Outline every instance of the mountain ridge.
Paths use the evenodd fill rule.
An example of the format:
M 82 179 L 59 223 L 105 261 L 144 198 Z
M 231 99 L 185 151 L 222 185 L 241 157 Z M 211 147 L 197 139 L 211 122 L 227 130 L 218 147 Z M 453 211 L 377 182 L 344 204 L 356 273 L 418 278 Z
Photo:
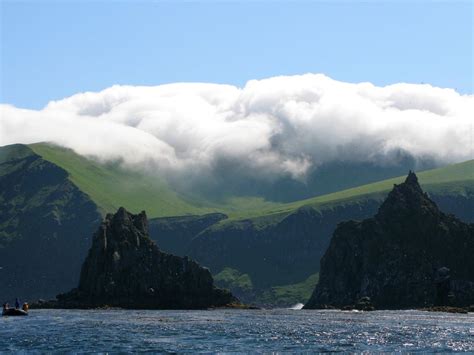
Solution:
M 41 143 L 28 146 L 45 159 L 63 167 L 69 173 L 72 181 L 88 193 L 96 203 L 103 211 L 114 210 L 123 205 L 132 211 L 137 212 L 146 208 L 151 218 L 177 216 L 193 214 L 198 215 L 217 212 L 227 214 L 230 221 L 252 218 L 270 217 L 294 211 L 301 207 L 308 206 L 318 209 L 327 209 L 347 201 L 363 200 L 368 198 L 382 200 L 395 183 L 401 183 L 404 177 L 400 176 L 331 193 L 288 203 L 266 201 L 257 196 L 238 197 L 232 198 L 223 203 L 218 203 L 208 200 L 196 200 L 185 196 L 181 196 L 170 188 L 163 179 L 156 177 L 157 181 L 136 173 L 129 176 L 130 172 L 116 166 L 97 163 L 93 160 L 82 157 L 70 150 Z M 440 168 L 423 171 L 418 173 L 421 184 L 426 191 L 444 195 L 449 194 L 474 194 L 474 159 Z M 107 191 L 107 197 L 99 196 L 94 196 L 100 188 L 88 189 L 79 173 L 71 167 L 72 162 L 80 161 L 79 166 L 84 165 L 84 170 L 98 169 L 103 178 L 94 177 L 94 182 L 98 184 L 103 191 Z M 115 181 L 119 185 L 127 185 L 134 180 L 136 185 L 143 191 L 136 196 L 133 195 L 138 189 L 125 193 L 123 190 L 114 202 L 109 201 L 110 197 L 118 194 L 116 190 L 108 189 L 106 182 Z M 157 201 L 167 206 L 157 210 Z M 119 180 L 123 177 L 123 182 L 117 180 L 114 174 L 119 175 Z M 139 203 L 137 197 L 142 197 Z M 90 179 L 91 174 L 86 177 Z M 150 200 L 155 197 L 155 201 Z

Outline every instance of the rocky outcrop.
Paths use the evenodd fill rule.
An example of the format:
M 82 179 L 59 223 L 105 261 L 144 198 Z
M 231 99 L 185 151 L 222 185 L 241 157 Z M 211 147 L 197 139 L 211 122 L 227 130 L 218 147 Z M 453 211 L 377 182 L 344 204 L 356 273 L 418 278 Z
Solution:
M 321 259 L 328 247 L 332 236 L 338 224 L 348 220 L 362 220 L 375 215 L 389 192 L 382 192 L 359 200 L 340 202 L 332 206 L 325 206 L 318 210 L 305 206 L 281 218 L 277 216 L 269 216 L 268 221 L 263 218 L 245 220 L 227 221 L 212 225 L 193 236 L 187 235 L 188 245 L 183 241 L 180 246 L 186 245 L 186 248 L 176 246 L 170 252 L 188 255 L 210 269 L 216 275 L 228 266 L 250 276 L 255 288 L 263 289 L 274 286 L 285 285 L 301 282 L 311 275 L 319 271 Z M 430 193 L 430 197 L 440 208 L 443 212 L 452 213 L 465 222 L 474 222 L 474 211 L 473 207 L 474 195 L 471 191 L 466 191 L 466 196 L 452 196 Z M 173 224 L 173 233 L 178 237 L 189 232 L 186 224 L 182 233 L 179 225 Z M 173 235 L 165 233 L 168 240 L 167 245 L 172 245 Z M 162 240 L 152 236 L 162 247 Z
M 230 305 L 239 302 L 228 291 L 215 288 L 209 270 L 201 267 L 195 262 L 185 257 L 183 258 L 161 252 L 157 246 L 148 236 L 148 224 L 145 212 L 135 215 L 128 213 L 124 208 L 120 208 L 115 215 L 108 214 L 93 238 L 92 246 L 86 259 L 83 264 L 78 288 L 68 293 L 57 296 L 57 301 L 50 306 L 70 308 L 91 308 L 108 306 L 112 307 L 154 309 L 197 309 Z
M 452 215 L 447 215 L 441 212 L 436 205 L 422 190 L 414 173 L 410 172 L 405 182 L 395 186 L 379 209 L 375 217 L 358 222 L 350 221 L 339 224 L 335 231 L 328 249 L 321 260 L 320 281 L 305 308 L 343 307 L 354 304 L 363 297 L 370 297 L 371 303 L 378 309 L 396 309 L 429 307 L 434 305 L 464 307 L 474 304 L 474 225 L 463 223 Z

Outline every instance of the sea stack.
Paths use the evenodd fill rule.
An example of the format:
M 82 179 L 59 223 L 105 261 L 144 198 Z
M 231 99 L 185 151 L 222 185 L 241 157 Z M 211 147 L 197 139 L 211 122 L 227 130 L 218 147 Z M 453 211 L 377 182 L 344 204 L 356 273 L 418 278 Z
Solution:
M 375 217 L 361 221 L 350 221 L 339 224 L 333 235 L 330 245 L 321 261 L 320 281 L 306 305 L 305 309 L 330 308 L 344 308 L 359 304 L 361 299 L 370 300 L 370 307 L 377 309 L 402 309 L 441 306 L 467 307 L 474 304 L 474 225 L 463 223 L 452 215 L 447 215 L 441 212 L 436 205 L 421 188 L 415 173 L 410 172 L 404 183 L 395 186 L 379 209 Z
M 230 292 L 215 287 L 209 270 L 200 266 L 186 257 L 182 258 L 162 252 L 148 236 L 148 222 L 145 212 L 134 215 L 121 208 L 114 215 L 108 214 L 93 237 L 93 243 L 83 264 L 78 288 L 57 296 L 57 300 L 49 305 L 58 308 L 81 308 L 114 307 L 142 309 L 200 309 L 225 306 L 240 303 Z

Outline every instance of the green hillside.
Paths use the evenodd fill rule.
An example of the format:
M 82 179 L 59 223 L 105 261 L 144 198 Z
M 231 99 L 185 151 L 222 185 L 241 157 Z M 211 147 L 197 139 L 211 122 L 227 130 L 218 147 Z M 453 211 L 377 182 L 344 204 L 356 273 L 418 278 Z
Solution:
M 196 203 L 191 203 L 170 189 L 164 180 L 157 177 L 153 177 L 122 169 L 118 165 L 102 164 L 78 155 L 71 150 L 41 143 L 29 145 L 36 154 L 66 170 L 69 174 L 70 180 L 91 198 L 99 207 L 102 213 L 111 212 L 122 206 L 135 213 L 145 210 L 149 217 L 169 216 L 191 214 L 201 214 L 215 211 L 215 209 L 203 207 Z
M 282 204 L 267 201 L 259 197 L 234 197 L 223 203 L 217 203 L 182 195 L 172 190 L 166 182 L 158 176 L 149 176 L 121 168 L 118 164 L 103 164 L 79 155 L 72 150 L 44 143 L 30 144 L 29 146 L 36 154 L 66 170 L 70 176 L 70 180 L 75 184 L 95 202 L 103 213 L 114 211 L 119 207 L 123 206 L 132 212 L 146 211 L 149 217 L 159 217 L 185 215 L 189 214 L 198 215 L 213 212 L 222 212 L 235 216 L 240 216 L 242 211 L 252 211 L 256 214 L 259 210 L 278 207 Z
M 470 189 L 474 188 L 474 160 L 456 164 L 441 168 L 416 173 L 423 188 L 428 192 L 441 194 L 452 193 L 460 194 L 465 193 L 465 188 Z M 400 184 L 405 180 L 406 176 L 402 176 L 395 178 L 389 179 L 374 183 L 361 186 L 314 198 L 300 201 L 287 206 L 291 208 L 296 208 L 304 205 L 319 206 L 340 201 L 363 198 L 372 195 L 380 193 L 386 193 L 391 190 L 394 184 Z
M 238 214 L 232 215 L 230 220 L 220 222 L 227 223 L 244 218 L 248 218 L 252 219 L 256 225 L 262 224 L 263 225 L 278 221 L 296 209 L 307 206 L 320 210 L 327 209 L 346 204 L 362 202 L 368 199 L 373 199 L 382 200 L 395 184 L 401 184 L 407 176 L 401 176 L 394 178 L 385 180 L 329 194 L 259 210 L 242 211 Z M 420 183 L 425 191 L 439 195 L 463 195 L 474 194 L 474 160 L 469 161 L 436 169 L 428 170 L 421 172 L 417 172 Z
M 303 206 L 310 206 L 316 209 L 327 209 L 341 204 L 354 203 L 368 199 L 382 199 L 395 183 L 401 183 L 405 177 L 403 176 L 361 186 L 291 203 L 279 203 L 267 201 L 260 197 L 250 197 L 242 196 L 229 199 L 224 203 L 217 203 L 182 195 L 172 190 L 164 180 L 158 177 L 153 177 L 129 171 L 112 164 L 102 164 L 78 155 L 71 150 L 42 143 L 29 145 L 31 149 L 45 159 L 65 169 L 70 175 L 70 180 L 91 197 L 103 212 L 113 211 L 120 206 L 124 206 L 132 212 L 146 210 L 150 217 L 156 217 L 191 214 L 202 214 L 212 212 L 222 212 L 227 214 L 232 218 L 221 223 L 250 218 L 257 224 L 261 222 L 265 224 L 270 220 L 274 219 L 278 220 L 289 213 Z M 421 184 L 425 190 L 431 193 L 463 195 L 474 190 L 474 160 L 462 163 L 417 173 Z

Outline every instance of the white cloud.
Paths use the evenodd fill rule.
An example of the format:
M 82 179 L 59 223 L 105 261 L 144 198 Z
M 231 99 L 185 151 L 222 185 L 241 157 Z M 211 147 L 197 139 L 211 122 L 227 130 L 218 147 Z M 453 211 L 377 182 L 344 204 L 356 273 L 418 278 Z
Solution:
M 7 105 L 0 105 L 0 145 L 49 141 L 72 149 L 81 154 L 105 160 L 121 159 L 127 164 L 152 164 L 169 173 L 209 171 L 221 160 L 235 161 L 252 175 L 290 174 L 296 178 L 302 178 L 311 166 L 338 159 L 373 160 L 388 157 L 393 150 L 402 149 L 416 157 L 430 157 L 445 162 L 456 162 L 471 159 L 471 136 L 474 117 L 474 95 L 462 95 L 451 89 L 404 83 L 381 87 L 366 83 L 353 84 L 336 81 L 320 74 L 306 74 L 298 76 L 286 76 L 250 81 L 242 88 L 226 85 L 190 83 L 180 83 L 150 87 L 114 86 L 100 92 L 81 93 L 59 101 L 53 101 L 41 110 L 26 110 Z

